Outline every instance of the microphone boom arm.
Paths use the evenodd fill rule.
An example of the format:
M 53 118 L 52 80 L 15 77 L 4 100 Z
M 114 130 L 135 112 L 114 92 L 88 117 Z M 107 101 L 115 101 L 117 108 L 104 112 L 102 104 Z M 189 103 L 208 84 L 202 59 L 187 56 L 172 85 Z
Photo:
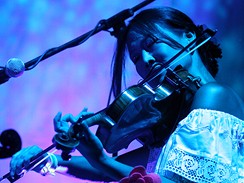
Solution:
M 93 35 L 103 30 L 110 32 L 110 34 L 116 37 L 118 37 L 121 29 L 122 28 L 126 27 L 125 20 L 133 16 L 136 11 L 142 8 L 155 0 L 145 0 L 137 5 L 130 9 L 126 9 L 105 20 L 100 20 L 97 24 L 95 28 L 80 36 L 60 46 L 48 49 L 41 55 L 25 63 L 24 64 L 24 70 L 27 71 L 32 69 L 37 66 L 40 62 L 64 50 L 68 48 L 74 47 L 79 45 L 83 43 L 87 40 Z M 1 66 L 0 67 L 0 84 L 7 82 L 12 76 L 9 76 L 6 72 L 6 68 Z M 113 31 L 109 31 L 112 27 Z

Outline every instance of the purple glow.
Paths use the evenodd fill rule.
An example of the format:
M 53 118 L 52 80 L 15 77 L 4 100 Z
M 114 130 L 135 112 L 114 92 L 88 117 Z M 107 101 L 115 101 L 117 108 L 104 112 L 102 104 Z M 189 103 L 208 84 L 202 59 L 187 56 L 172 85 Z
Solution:
M 6 129 L 12 128 L 19 132 L 24 147 L 36 144 L 43 148 L 49 147 L 54 134 L 52 121 L 57 112 L 78 114 L 86 105 L 90 111 L 99 111 L 106 107 L 110 83 L 110 63 L 113 53 L 115 42 L 115 38 L 106 32 L 102 32 L 90 38 L 85 44 L 64 51 L 42 62 L 34 69 L 24 73 L 20 78 L 13 78 L 0 86 L 0 133 Z M 9 58 L 16 57 L 26 62 L 40 55 L 47 49 L 61 45 L 73 39 L 94 28 L 97 22 L 102 19 L 106 19 L 124 9 L 132 7 L 141 2 L 140 0 L 128 1 L 121 0 L 111 1 L 80 1 L 76 0 L 66 1 L 50 1 L 46 0 L 38 1 L 17 0 L 13 1 L 2 1 L 0 8 L 1 15 L 0 22 L 0 36 L 1 40 L 0 57 L 0 65 L 4 66 Z M 218 37 L 223 45 L 224 56 L 220 67 L 219 80 L 228 84 L 244 98 L 244 94 L 243 77 L 244 60 L 242 51 L 244 38 L 243 5 L 241 0 L 238 5 L 231 1 L 225 2 L 217 0 L 180 1 L 168 0 L 153 2 L 150 6 L 166 5 L 175 7 L 187 13 L 197 22 L 206 24 L 213 28 L 219 28 Z M 61 175 L 50 177 L 43 177 L 31 171 L 17 182 L 26 183 L 30 182 L 41 183 L 89 182 Z M 8 172 L 10 159 L 0 159 L 0 177 Z M 139 80 L 132 65 L 128 74 L 128 83 L 133 84 Z

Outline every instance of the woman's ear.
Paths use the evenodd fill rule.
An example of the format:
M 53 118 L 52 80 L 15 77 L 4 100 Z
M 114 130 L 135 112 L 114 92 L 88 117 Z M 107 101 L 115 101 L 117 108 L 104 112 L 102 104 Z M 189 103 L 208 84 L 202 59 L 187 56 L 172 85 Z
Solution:
M 188 44 L 193 41 L 196 37 L 195 33 L 191 32 L 185 32 L 184 31 L 183 36 L 187 42 L 187 44 Z M 187 50 L 190 51 L 193 49 L 194 49 L 195 45 L 194 47 L 195 44 L 194 44 Z M 192 56 L 194 52 L 191 52 L 191 54 Z
M 183 35 L 188 41 L 189 42 L 196 38 L 195 34 L 191 32 L 184 32 L 184 35 Z

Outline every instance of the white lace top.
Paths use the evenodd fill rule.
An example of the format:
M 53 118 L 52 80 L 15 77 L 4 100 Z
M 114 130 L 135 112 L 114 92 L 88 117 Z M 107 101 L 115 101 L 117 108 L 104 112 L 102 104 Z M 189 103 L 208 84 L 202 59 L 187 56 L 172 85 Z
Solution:
M 166 178 L 176 182 L 202 182 L 211 183 L 215 182 L 222 183 L 244 183 L 244 121 L 241 120 L 229 114 L 222 112 L 212 110 L 200 109 L 192 111 L 187 117 L 180 122 L 176 130 L 170 137 L 166 145 L 161 149 L 152 149 L 151 151 L 147 168 L 148 172 L 154 172 L 159 174 L 162 178 Z

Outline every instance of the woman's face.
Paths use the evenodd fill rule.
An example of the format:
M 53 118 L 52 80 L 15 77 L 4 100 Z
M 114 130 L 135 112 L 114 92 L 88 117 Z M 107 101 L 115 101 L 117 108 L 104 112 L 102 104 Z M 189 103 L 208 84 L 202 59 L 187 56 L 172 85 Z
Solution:
M 182 48 L 177 47 L 173 46 L 172 48 L 172 42 L 171 44 L 169 40 L 164 39 L 164 40 L 160 39 L 160 40 L 152 36 L 145 36 L 139 35 L 134 32 L 129 33 L 127 44 L 130 57 L 130 58 L 133 62 L 139 75 L 143 78 L 145 78 L 155 63 L 165 63 L 181 50 L 184 47 L 188 44 L 189 40 L 187 40 L 186 36 L 182 32 L 182 35 L 177 35 L 170 31 L 166 29 L 165 29 L 163 30 L 165 34 L 173 39 L 181 45 L 182 45 Z M 186 57 L 173 66 L 173 70 L 177 65 L 181 64 L 184 68 L 189 62 L 189 57 Z

